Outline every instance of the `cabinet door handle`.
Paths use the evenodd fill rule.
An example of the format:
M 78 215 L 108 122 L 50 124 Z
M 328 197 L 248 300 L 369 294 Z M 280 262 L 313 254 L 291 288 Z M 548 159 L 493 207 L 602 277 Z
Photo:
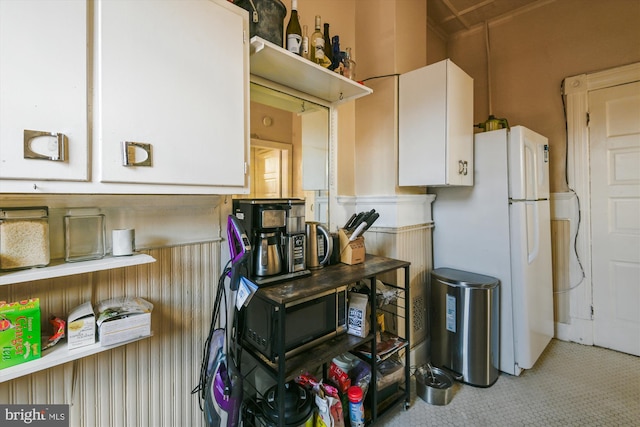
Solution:
M 465 160 L 458 160 L 458 175 L 467 175 L 469 172 L 469 163 Z
M 45 131 L 25 130 L 23 132 L 23 158 L 28 159 L 35 159 L 64 162 L 66 160 L 67 148 L 67 138 L 65 134 Z M 53 137 L 54 139 L 49 141 L 47 150 L 54 153 L 50 155 L 39 153 L 32 149 L 32 143 L 35 139 L 42 137 Z
M 461 175 L 465 175 L 465 177 L 468 173 L 468 163 L 467 161 L 459 160 L 459 167 L 458 174 Z
M 153 166 L 152 163 L 152 148 L 151 144 L 127 141 L 122 141 L 123 166 L 127 167 L 136 166 L 144 166 L 149 167 Z M 136 152 L 140 150 L 145 153 L 145 157 L 139 161 L 135 161 L 138 156 L 136 156 Z

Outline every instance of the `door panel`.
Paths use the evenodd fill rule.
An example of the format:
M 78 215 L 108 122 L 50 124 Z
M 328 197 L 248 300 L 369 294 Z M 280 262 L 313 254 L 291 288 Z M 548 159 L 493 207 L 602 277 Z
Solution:
M 532 200 L 549 199 L 549 171 L 548 142 L 547 138 L 521 126 L 514 126 L 511 130 L 509 136 L 509 162 L 510 198 L 517 200 Z
M 513 316 L 516 351 L 516 364 L 521 368 L 527 369 L 531 368 L 554 335 L 553 296 L 551 256 L 550 208 L 548 200 L 541 201 L 524 201 L 512 203 L 510 207 L 512 282 L 513 308 L 518 314 Z
M 107 182 L 216 186 L 243 187 L 245 182 L 246 115 L 245 106 L 248 89 L 248 75 L 244 66 L 248 51 L 243 39 L 243 15 L 212 1 L 162 1 L 138 0 L 134 1 L 98 1 L 96 7 L 99 19 L 97 30 L 98 50 L 96 55 L 99 99 L 97 107 L 97 127 L 101 159 L 100 181 Z M 122 141 L 150 144 L 150 164 L 143 164 L 137 159 L 124 165 Z
M 86 181 L 89 177 L 88 159 L 87 80 L 87 2 L 81 1 L 0 1 L 0 179 L 32 179 Z M 47 158 L 66 158 L 62 160 L 49 160 L 25 158 L 24 140 L 25 130 L 47 132 L 47 136 L 35 137 L 28 146 L 37 154 Z M 60 148 L 62 155 L 58 156 L 59 141 L 55 134 L 65 134 L 67 149 Z
M 594 344 L 633 354 L 640 355 L 640 268 L 640 82 L 629 84 L 593 91 L 589 95 L 590 116 L 591 202 L 593 302 L 594 316 Z

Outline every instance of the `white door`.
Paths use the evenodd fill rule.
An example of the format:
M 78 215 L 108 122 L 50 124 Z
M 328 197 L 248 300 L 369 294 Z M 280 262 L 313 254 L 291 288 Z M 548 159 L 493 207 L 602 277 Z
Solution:
M 83 181 L 88 180 L 87 97 L 87 3 L 83 1 L 0 1 L 0 179 L 35 179 Z
M 509 172 L 510 198 L 517 200 L 541 200 L 549 198 L 549 171 L 548 138 L 522 126 L 513 126 L 509 134 Z
M 589 92 L 590 120 L 591 212 L 594 339 L 596 345 L 640 356 L 640 244 L 640 82 L 627 84 Z
M 277 149 L 273 149 L 257 147 L 251 147 L 253 168 L 252 173 L 253 178 L 252 197 L 259 198 L 278 198 L 282 197 L 281 186 L 281 152 Z
M 96 57 L 98 68 L 97 130 L 100 146 L 101 182 L 117 182 L 237 187 L 241 191 L 245 182 L 245 149 L 248 157 L 248 140 L 246 131 L 248 96 L 247 46 L 244 42 L 246 16 L 226 1 L 137 0 L 133 1 L 100 1 L 95 5 L 99 20 L 96 35 L 98 42 Z M 130 157 L 127 167 L 123 158 L 125 153 Z M 126 142 L 133 148 L 123 149 L 122 142 Z
M 553 295 L 550 220 L 550 203 L 547 199 L 538 201 L 520 201 L 510 203 L 511 256 L 512 277 L 513 325 L 514 330 L 515 362 L 519 368 L 531 369 L 554 335 Z

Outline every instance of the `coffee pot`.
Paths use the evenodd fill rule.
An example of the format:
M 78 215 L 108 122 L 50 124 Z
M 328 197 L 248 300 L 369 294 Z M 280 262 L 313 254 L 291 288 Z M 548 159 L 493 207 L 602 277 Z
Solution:
M 307 258 L 307 269 L 317 269 L 321 268 L 329 262 L 333 249 L 333 240 L 327 229 L 318 222 L 306 222 Z
M 509 125 L 506 118 L 497 118 L 493 115 L 489 115 L 487 121 L 475 125 L 473 126 L 481 129 L 485 132 L 506 128 L 509 129 Z
M 282 273 L 282 259 L 280 239 L 279 233 L 275 232 L 262 232 L 258 234 L 256 241 L 254 261 L 254 274 L 258 276 L 270 276 Z

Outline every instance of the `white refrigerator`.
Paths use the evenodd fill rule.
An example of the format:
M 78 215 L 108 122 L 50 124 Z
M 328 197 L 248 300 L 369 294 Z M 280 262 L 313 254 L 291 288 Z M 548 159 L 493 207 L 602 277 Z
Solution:
M 500 338 L 500 371 L 513 375 L 519 375 L 523 369 L 531 368 L 550 341 L 554 334 L 549 191 L 548 139 L 521 126 L 476 134 L 474 142 L 474 187 L 442 187 L 434 190 L 436 197 L 433 207 L 434 230 L 433 235 L 434 268 L 448 267 L 494 277 L 500 280 L 500 308 L 499 312 Z

